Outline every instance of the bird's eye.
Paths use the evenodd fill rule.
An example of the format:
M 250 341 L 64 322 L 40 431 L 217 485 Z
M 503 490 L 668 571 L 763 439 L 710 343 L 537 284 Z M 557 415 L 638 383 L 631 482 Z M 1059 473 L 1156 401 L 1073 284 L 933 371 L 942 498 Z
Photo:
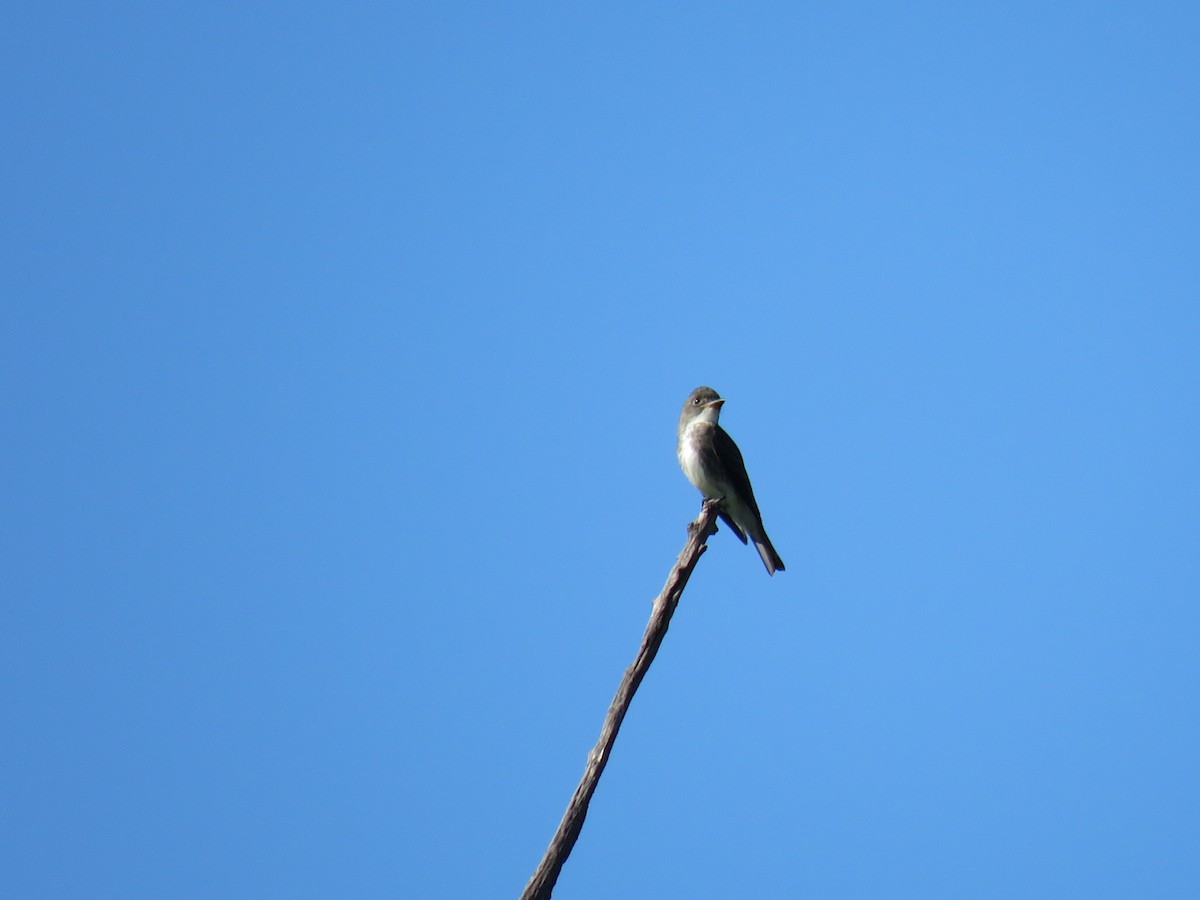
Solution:
M 693 405 L 700 405 L 701 401 L 699 397 L 693 399 Z

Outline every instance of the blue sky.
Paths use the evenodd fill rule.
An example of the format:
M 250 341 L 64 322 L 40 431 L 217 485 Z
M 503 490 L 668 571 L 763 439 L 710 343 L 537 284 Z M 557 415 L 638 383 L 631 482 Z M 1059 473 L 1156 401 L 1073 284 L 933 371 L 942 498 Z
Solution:
M 689 390 L 708 383 L 728 398 L 722 421 L 741 445 L 785 573 L 768 579 L 755 553 L 723 531 L 712 540 L 624 728 L 556 897 L 1186 897 L 1200 885 L 1200 610 L 1200 58 L 1195 4 L 298 4 L 19 4 L 4 13 L 0 374 L 5 399 L 0 629 L 0 893 L 7 897 L 515 897 L 550 839 L 699 500 L 674 461 L 675 417 Z

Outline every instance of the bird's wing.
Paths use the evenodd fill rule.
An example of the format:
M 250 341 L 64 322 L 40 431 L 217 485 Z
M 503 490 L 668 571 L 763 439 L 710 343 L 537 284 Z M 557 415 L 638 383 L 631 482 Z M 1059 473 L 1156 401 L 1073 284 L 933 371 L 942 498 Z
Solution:
M 761 514 L 758 508 L 740 450 L 732 439 L 721 427 L 717 424 L 713 444 L 714 451 L 738 496 L 748 505 L 757 519 L 761 522 Z
M 722 511 L 719 513 L 719 517 L 729 528 L 734 534 L 743 544 L 747 544 L 747 537 L 743 531 L 734 521 L 729 515 Z

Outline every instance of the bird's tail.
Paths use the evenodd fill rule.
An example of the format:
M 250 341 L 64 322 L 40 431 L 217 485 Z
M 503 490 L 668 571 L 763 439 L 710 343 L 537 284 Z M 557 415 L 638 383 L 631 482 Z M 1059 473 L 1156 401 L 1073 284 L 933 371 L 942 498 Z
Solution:
M 754 538 L 754 542 L 769 575 L 773 575 L 777 571 L 784 571 L 786 567 L 768 538 L 764 533 Z

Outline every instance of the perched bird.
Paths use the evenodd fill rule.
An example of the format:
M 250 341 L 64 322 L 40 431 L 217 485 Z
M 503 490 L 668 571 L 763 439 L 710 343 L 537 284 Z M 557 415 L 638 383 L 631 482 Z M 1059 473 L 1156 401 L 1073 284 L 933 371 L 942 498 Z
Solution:
M 725 401 L 712 388 L 703 386 L 695 389 L 685 402 L 679 419 L 677 453 L 680 464 L 686 477 L 706 498 L 723 500 L 720 517 L 743 543 L 747 543 L 747 534 L 754 543 L 769 574 L 784 570 L 785 566 L 767 536 L 741 453 L 735 443 L 718 423 L 720 410 Z

